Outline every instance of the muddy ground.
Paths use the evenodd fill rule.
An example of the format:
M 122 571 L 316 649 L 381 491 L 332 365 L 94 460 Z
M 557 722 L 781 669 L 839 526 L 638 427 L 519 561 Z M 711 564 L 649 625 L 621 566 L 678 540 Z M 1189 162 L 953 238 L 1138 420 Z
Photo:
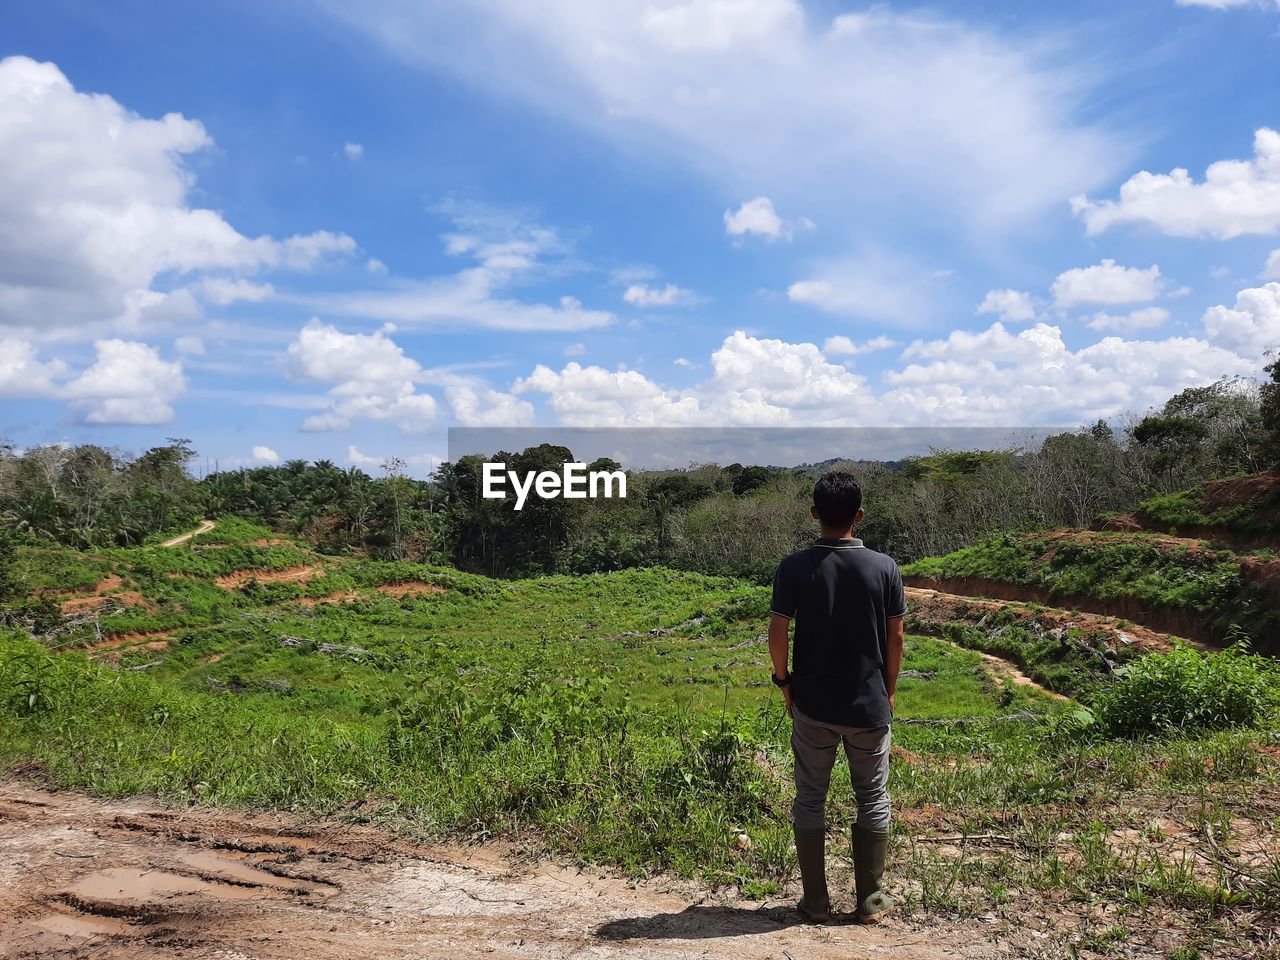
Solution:
M 0 956 L 16 958 L 221 958 L 225 960 L 362 960 L 366 958 L 725 958 L 815 960 L 983 958 L 1015 955 L 990 924 L 947 925 L 901 917 L 874 928 L 846 923 L 820 927 L 803 926 L 784 900 L 766 903 L 706 899 L 696 888 L 669 880 L 634 883 L 543 861 L 527 861 L 497 847 L 417 846 L 374 829 L 271 815 L 164 809 L 147 802 L 98 801 L 10 780 L 0 783 Z

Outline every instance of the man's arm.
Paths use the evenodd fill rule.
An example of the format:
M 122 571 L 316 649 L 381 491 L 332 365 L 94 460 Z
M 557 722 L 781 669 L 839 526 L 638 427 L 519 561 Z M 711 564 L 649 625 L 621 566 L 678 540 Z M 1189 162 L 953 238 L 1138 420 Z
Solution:
M 768 644 L 774 675 L 780 678 L 789 678 L 789 631 L 790 619 L 777 613 L 772 612 L 768 632 Z M 781 688 L 783 693 L 787 711 L 790 715 L 792 707 L 792 691 L 789 683 Z
M 887 631 L 888 657 L 886 665 L 886 686 L 889 697 L 890 708 L 893 709 L 897 683 L 903 659 L 904 643 L 904 619 L 902 615 L 887 620 Z

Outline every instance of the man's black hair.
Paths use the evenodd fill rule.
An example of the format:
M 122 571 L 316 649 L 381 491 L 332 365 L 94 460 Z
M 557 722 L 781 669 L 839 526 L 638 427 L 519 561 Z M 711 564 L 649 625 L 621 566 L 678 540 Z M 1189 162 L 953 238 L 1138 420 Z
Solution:
M 851 525 L 862 503 L 863 496 L 860 486 L 852 474 L 838 471 L 832 471 L 823 475 L 814 487 L 813 502 L 823 526 L 830 529 L 845 529 Z

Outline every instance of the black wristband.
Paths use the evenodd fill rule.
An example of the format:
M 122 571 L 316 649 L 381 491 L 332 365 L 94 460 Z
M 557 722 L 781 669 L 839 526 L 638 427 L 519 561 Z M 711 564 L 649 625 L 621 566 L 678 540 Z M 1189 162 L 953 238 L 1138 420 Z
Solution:
M 779 678 L 776 673 L 772 673 L 771 676 L 772 681 L 778 688 L 784 688 L 790 684 L 792 679 L 790 674 L 783 678 Z

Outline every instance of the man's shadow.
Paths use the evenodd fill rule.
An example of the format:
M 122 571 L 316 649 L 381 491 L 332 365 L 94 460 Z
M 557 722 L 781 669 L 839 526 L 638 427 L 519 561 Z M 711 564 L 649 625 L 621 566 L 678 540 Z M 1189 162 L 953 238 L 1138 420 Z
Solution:
M 606 940 L 653 939 L 705 939 L 764 934 L 805 923 L 795 908 L 779 907 L 750 909 L 725 906 L 692 905 L 677 913 L 665 913 L 647 917 L 625 918 L 604 923 L 595 930 L 595 937 Z M 841 925 L 854 922 L 854 917 L 835 914 L 826 925 Z

